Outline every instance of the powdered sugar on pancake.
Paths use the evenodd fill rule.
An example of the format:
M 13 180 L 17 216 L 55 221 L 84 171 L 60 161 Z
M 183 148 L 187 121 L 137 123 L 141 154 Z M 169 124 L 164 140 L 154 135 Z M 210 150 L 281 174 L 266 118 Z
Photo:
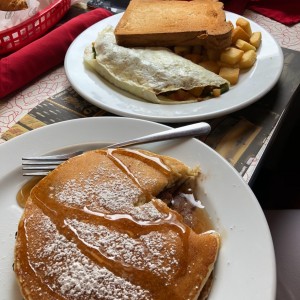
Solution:
M 135 238 L 126 233 L 121 233 L 101 225 L 95 225 L 78 221 L 74 219 L 67 219 L 66 223 L 78 237 L 81 240 L 90 247 L 96 249 L 107 258 L 114 261 L 120 262 L 123 266 L 132 267 L 135 269 L 151 271 L 154 274 L 166 279 L 170 279 L 178 269 L 178 254 L 176 246 L 180 238 L 177 233 L 170 231 L 168 234 L 157 231 L 153 231 Z
M 31 265 L 35 272 L 45 278 L 46 284 L 53 290 L 63 296 L 76 299 L 105 299 L 109 300 L 116 299 L 133 299 L 137 300 L 144 299 L 151 299 L 150 294 L 139 286 L 134 285 L 128 281 L 115 275 L 107 269 L 96 264 L 87 257 L 81 253 L 76 244 L 66 239 L 63 235 L 59 234 L 55 226 L 47 216 L 43 215 L 38 223 L 33 220 L 34 224 L 44 237 L 35 256 L 31 258 Z M 37 241 L 32 242 L 37 243 Z
M 142 198 L 145 196 L 143 191 L 127 177 L 125 178 L 118 173 L 110 174 L 110 177 L 103 181 L 101 179 L 102 176 L 109 174 L 109 170 L 104 167 L 99 167 L 96 172 L 91 173 L 89 176 L 79 176 L 75 179 L 70 179 L 60 186 L 50 187 L 51 191 L 50 197 L 61 203 L 87 209 L 91 211 L 111 214 L 118 213 L 129 214 L 135 219 L 144 221 L 162 219 L 166 217 L 166 215 L 158 211 L 151 201 L 141 206 L 137 205 L 146 201 Z

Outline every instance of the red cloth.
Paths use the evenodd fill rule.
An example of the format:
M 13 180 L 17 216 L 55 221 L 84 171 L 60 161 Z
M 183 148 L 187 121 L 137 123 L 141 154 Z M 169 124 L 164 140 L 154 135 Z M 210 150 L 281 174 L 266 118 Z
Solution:
M 288 26 L 296 24 L 300 21 L 300 0 L 260 0 L 257 1 L 253 0 L 248 4 L 248 8 L 267 17 L 268 17 Z
M 42 74 L 54 67 L 62 63 L 63 63 L 66 52 L 73 40 L 83 31 L 95 23 L 111 15 L 111 13 L 104 9 L 100 8 L 80 15 L 74 18 L 50 32 L 44 36 L 33 42 L 21 49 L 0 60 L 0 99 L 24 86 Z
M 300 0 L 285 0 L 287 1 L 279 0 L 223 0 L 225 10 L 233 12 L 238 14 L 243 15 L 246 8 L 254 11 L 269 18 L 276 20 L 276 21 L 289 26 L 296 24 L 300 22 Z
M 223 0 L 224 6 L 225 10 L 241 15 L 243 15 L 244 12 L 249 1 L 250 0 Z

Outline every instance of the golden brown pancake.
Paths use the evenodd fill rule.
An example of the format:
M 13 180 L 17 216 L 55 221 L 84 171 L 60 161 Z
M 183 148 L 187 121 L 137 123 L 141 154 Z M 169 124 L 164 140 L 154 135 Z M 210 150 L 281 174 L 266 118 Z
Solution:
M 19 224 L 16 242 L 14 268 L 24 299 L 31 299 L 138 299 L 197 299 L 213 268 L 217 257 L 219 246 L 219 235 L 214 231 L 197 234 L 183 222 L 183 218 L 155 196 L 164 190 L 181 183 L 197 173 L 176 159 L 145 151 L 117 149 L 91 151 L 71 159 L 60 166 L 39 182 L 32 190 Z

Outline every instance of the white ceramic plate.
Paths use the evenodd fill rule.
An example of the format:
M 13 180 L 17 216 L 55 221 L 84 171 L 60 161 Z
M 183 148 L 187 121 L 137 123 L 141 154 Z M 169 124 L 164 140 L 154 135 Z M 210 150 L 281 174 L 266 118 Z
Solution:
M 203 143 L 195 139 L 173 141 L 156 143 L 142 146 L 146 149 L 178 158 L 191 166 L 200 165 L 203 173 L 203 179 L 199 182 L 203 203 L 222 236 L 222 245 L 216 268 L 215 280 L 209 300 L 231 300 L 235 299 L 252 300 L 275 300 L 275 262 L 273 246 L 268 226 L 263 213 L 255 197 L 250 189 L 233 167 L 214 151 Z M 21 157 L 27 155 L 39 155 L 53 152 L 66 147 L 73 150 L 84 147 L 91 147 L 100 142 L 115 142 L 168 129 L 168 127 L 160 124 L 135 119 L 112 117 L 100 117 L 75 120 L 58 123 L 32 131 L 5 143 L 0 146 L 1 169 L 0 176 L 0 300 L 21 300 L 12 268 L 15 237 L 18 222 L 22 212 L 16 201 L 16 195 L 19 189 L 29 179 L 22 177 L 21 162 Z
M 230 90 L 219 97 L 205 101 L 191 104 L 165 105 L 150 103 L 143 100 L 114 86 L 91 70 L 86 67 L 83 62 L 83 55 L 85 47 L 96 39 L 97 33 L 108 25 L 116 26 L 122 14 L 118 14 L 101 21 L 95 24 L 86 30 L 76 38 L 69 48 L 65 58 L 65 68 L 68 79 L 75 90 L 88 101 L 95 105 L 105 110 L 118 115 L 143 119 L 160 122 L 181 122 L 201 120 L 218 117 L 235 111 L 244 108 L 259 99 L 269 91 L 275 84 L 278 80 L 283 67 L 283 57 L 282 50 L 272 36 L 264 29 L 257 24 L 249 20 L 251 24 L 253 31 L 261 31 L 263 40 L 261 46 L 258 51 L 257 63 L 251 69 L 240 76 L 239 83 L 231 88 Z M 235 22 L 239 15 L 227 12 L 226 15 L 228 20 Z

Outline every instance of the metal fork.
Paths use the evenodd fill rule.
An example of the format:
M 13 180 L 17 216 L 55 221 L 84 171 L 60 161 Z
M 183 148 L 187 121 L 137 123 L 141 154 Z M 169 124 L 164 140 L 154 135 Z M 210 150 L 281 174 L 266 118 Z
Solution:
M 185 137 L 193 137 L 207 134 L 210 132 L 211 128 L 209 124 L 205 122 L 201 122 L 181 127 L 160 132 L 129 140 L 119 143 L 111 144 L 107 146 L 102 148 L 102 149 L 126 147 L 134 145 L 144 144 L 148 143 L 168 140 Z M 72 157 L 82 154 L 85 151 L 76 151 L 76 152 L 64 154 L 45 156 L 41 156 L 23 157 L 22 162 L 23 176 L 43 176 L 47 175 L 50 171 L 54 169 L 63 162 L 67 160 Z

